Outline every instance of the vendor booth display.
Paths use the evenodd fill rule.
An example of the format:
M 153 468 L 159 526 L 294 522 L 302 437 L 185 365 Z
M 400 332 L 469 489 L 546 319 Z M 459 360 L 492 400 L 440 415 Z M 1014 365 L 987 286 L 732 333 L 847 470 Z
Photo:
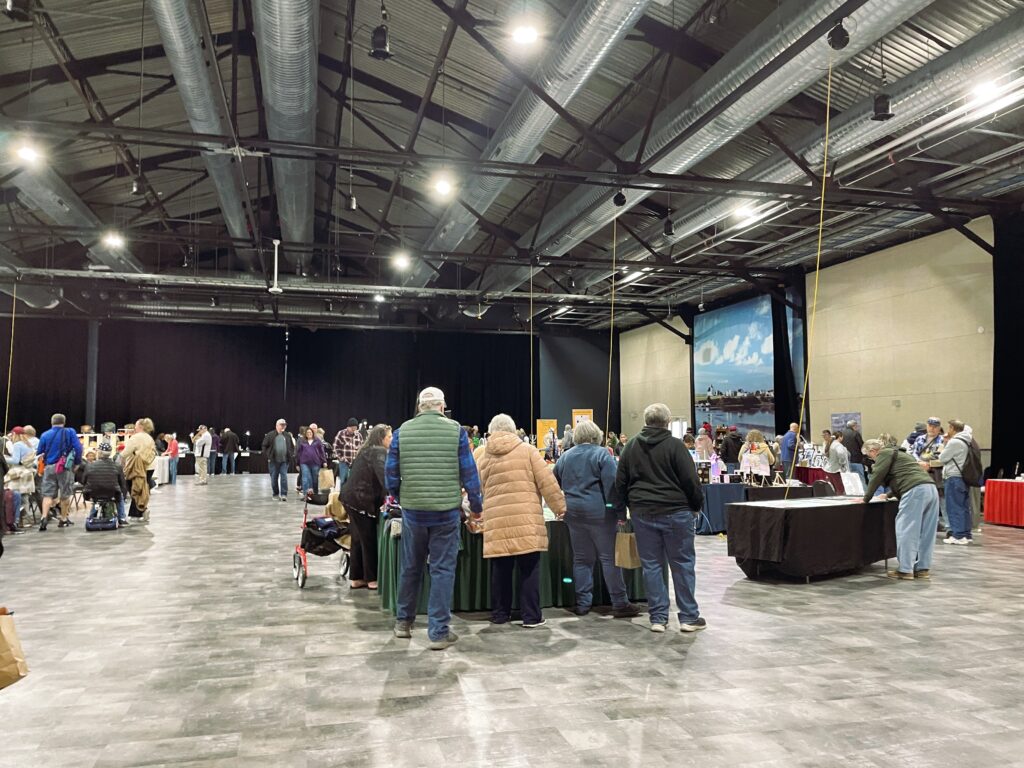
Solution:
M 984 522 L 995 524 L 1024 527 L 1024 482 L 1015 480 L 1006 480 L 990 479 L 985 482 L 984 493 Z

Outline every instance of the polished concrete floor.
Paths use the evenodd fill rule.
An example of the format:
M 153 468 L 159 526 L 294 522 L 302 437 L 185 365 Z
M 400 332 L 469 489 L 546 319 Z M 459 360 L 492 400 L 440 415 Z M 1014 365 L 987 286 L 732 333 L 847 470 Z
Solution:
M 313 560 L 309 585 L 300 591 L 290 577 L 290 551 L 297 540 L 301 506 L 271 501 L 265 477 L 216 478 L 200 489 L 188 477 L 154 495 L 151 526 L 88 534 L 79 526 L 11 537 L 0 565 L 0 603 L 12 607 L 32 671 L 26 679 L 0 693 L 0 766 L 460 766 L 831 766 L 1024 766 L 1024 530 L 987 527 L 974 548 L 938 547 L 933 582 L 890 582 L 880 564 L 856 576 L 803 584 L 749 582 L 729 558 L 723 538 L 698 538 L 698 596 L 710 629 L 696 635 L 650 633 L 645 616 L 630 623 L 595 614 L 579 619 L 559 609 L 548 609 L 546 628 L 491 627 L 481 615 L 455 618 L 460 643 L 444 653 L 428 651 L 422 627 L 411 640 L 395 640 L 373 594 L 339 583 L 335 558 Z

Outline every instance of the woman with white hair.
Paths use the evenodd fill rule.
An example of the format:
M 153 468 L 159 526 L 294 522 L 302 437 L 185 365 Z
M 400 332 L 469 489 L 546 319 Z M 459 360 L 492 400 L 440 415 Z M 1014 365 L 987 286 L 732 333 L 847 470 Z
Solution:
M 548 538 L 541 500 L 542 495 L 557 517 L 563 517 L 566 512 L 565 498 L 551 470 L 536 449 L 518 438 L 514 421 L 507 414 L 498 414 L 489 422 L 490 439 L 474 453 L 483 489 L 484 559 L 491 559 L 492 623 L 505 624 L 511 619 L 514 568 L 519 567 L 519 600 L 524 628 L 536 628 L 546 623 L 541 614 L 539 574 L 540 553 L 548 549 Z
M 629 618 L 640 614 L 639 607 L 630 603 L 622 571 L 615 566 L 614 548 L 617 529 L 617 516 L 612 510 L 610 501 L 615 482 L 617 463 L 600 444 L 602 435 L 598 426 L 591 421 L 580 421 L 574 433 L 574 449 L 563 454 L 554 467 L 554 474 L 565 494 L 566 510 L 565 521 L 568 527 L 573 550 L 573 570 L 576 598 L 575 613 L 581 617 L 590 612 L 593 600 L 593 575 L 595 563 L 600 562 L 605 583 L 612 598 L 614 617 Z

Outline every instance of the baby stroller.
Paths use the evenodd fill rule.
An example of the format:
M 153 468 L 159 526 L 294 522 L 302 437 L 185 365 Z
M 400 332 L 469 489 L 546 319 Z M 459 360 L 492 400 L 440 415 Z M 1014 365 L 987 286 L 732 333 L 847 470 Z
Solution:
M 108 497 L 93 497 L 94 504 L 84 525 L 86 531 L 115 530 L 120 526 L 117 511 L 117 499 Z
M 312 554 L 319 557 L 326 557 L 340 551 L 340 576 L 348 578 L 350 549 L 338 542 L 344 536 L 348 536 L 349 530 L 347 523 L 340 523 L 332 517 L 328 515 L 310 517 L 310 506 L 318 506 L 325 507 L 329 501 L 329 493 L 308 491 L 304 503 L 301 542 L 294 549 L 292 565 L 292 574 L 300 589 L 305 586 L 308 575 L 308 555 Z

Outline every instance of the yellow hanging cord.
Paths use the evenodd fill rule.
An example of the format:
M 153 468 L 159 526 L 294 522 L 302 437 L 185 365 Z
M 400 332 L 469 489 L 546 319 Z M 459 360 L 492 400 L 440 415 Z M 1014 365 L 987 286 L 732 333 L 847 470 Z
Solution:
M 534 432 L 536 428 L 534 406 L 534 330 L 533 317 L 534 295 L 534 270 L 532 262 L 530 268 L 529 293 L 529 319 L 528 317 L 529 331 L 530 361 L 529 392 L 530 404 L 530 419 L 529 428 L 527 434 Z M 535 441 L 539 444 L 540 440 L 539 435 L 535 435 Z
M 802 434 L 806 409 L 806 399 L 811 368 L 813 343 L 818 296 L 821 259 L 822 253 L 828 166 L 828 154 L 830 123 L 830 106 L 832 90 L 832 58 L 830 53 L 829 60 L 825 106 L 825 123 L 818 230 L 817 249 L 814 276 L 814 285 L 807 341 L 808 354 L 805 367 L 798 423 L 798 435 Z M 796 453 L 790 467 L 788 479 L 792 479 L 796 464 Z M 789 485 L 787 484 L 785 499 L 789 494 Z
M 606 419 L 604 435 L 605 441 L 610 430 L 610 406 L 612 387 L 612 368 L 614 352 L 615 302 L 615 294 L 617 273 L 616 269 L 617 249 L 617 217 L 613 222 L 612 266 L 609 338 L 608 369 L 606 409 Z
M 9 432 L 8 427 L 9 409 L 11 397 L 11 389 L 13 369 L 14 346 L 15 332 L 15 325 L 17 301 L 17 282 L 13 283 L 12 300 L 11 324 L 10 343 L 9 366 L 7 381 L 7 391 L 5 408 L 4 431 L 4 436 Z

